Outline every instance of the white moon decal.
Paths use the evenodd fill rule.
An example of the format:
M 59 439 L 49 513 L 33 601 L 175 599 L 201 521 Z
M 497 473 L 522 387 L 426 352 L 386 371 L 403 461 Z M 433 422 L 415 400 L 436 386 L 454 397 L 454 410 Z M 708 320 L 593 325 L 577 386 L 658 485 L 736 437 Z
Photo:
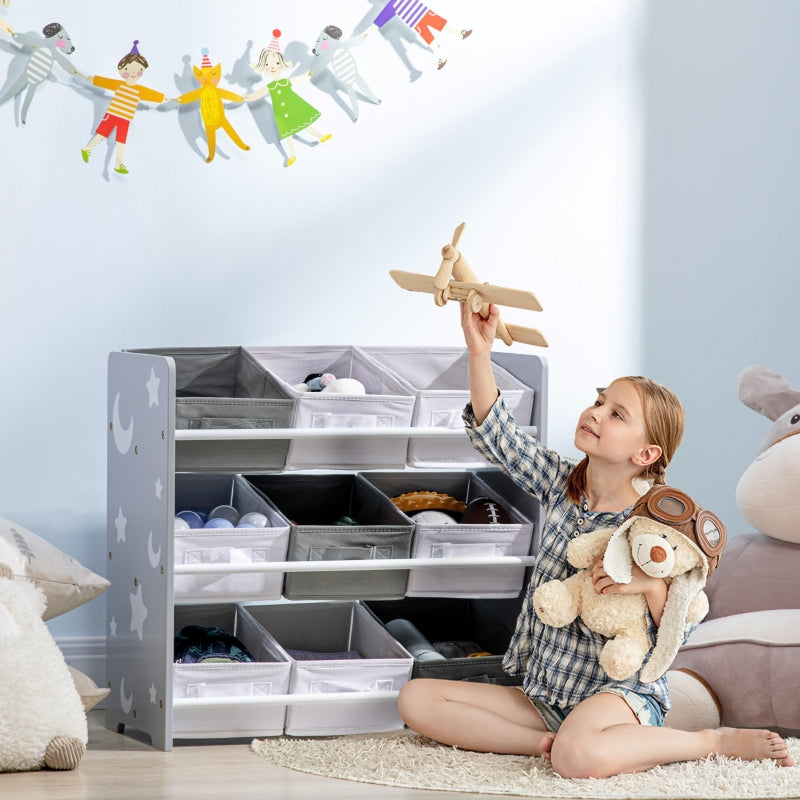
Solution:
M 161 555 L 161 546 L 155 552 L 152 545 L 153 533 L 151 530 L 148 537 L 148 557 L 151 567 L 157 568 L 159 564 Z
M 131 691 L 130 697 L 126 697 L 124 684 L 125 678 L 123 677 L 121 681 L 120 688 L 120 697 L 121 705 L 122 709 L 125 714 L 129 714 L 131 710 L 132 706 L 133 698 L 133 694 Z
M 112 420 L 112 428 L 115 445 L 120 454 L 126 454 L 130 448 L 133 435 L 133 419 L 132 417 L 127 429 L 122 426 L 119 415 L 119 407 L 120 395 L 118 392 L 114 401 Z

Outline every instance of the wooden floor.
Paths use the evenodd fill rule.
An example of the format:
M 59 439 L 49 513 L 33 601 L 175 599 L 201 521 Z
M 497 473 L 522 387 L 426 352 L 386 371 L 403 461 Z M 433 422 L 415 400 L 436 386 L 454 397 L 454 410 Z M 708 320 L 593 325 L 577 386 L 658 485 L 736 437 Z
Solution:
M 75 771 L 44 771 L 0 774 L 0 798 L 12 800 L 124 800 L 138 798 L 153 800 L 246 800 L 267 798 L 281 800 L 443 800 L 458 798 L 486 799 L 486 795 L 400 789 L 319 777 L 271 766 L 251 752 L 249 739 L 223 743 L 177 744 L 170 753 L 154 749 L 143 739 L 106 730 L 104 726 L 104 711 L 89 711 L 89 742 L 87 754 Z

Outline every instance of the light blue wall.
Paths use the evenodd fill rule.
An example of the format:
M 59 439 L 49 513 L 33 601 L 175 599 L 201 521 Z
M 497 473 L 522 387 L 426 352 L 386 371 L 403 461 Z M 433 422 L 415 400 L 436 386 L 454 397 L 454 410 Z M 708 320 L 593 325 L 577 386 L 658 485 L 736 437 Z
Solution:
M 139 110 L 130 132 L 125 179 L 111 173 L 103 144 L 85 165 L 80 155 L 109 100 L 60 72 L 37 93 L 24 128 L 14 102 L 0 106 L 0 176 L 3 198 L 0 249 L 0 366 L 5 383 L 0 397 L 0 514 L 38 533 L 97 572 L 105 573 L 106 358 L 111 350 L 152 346 L 354 344 L 462 344 L 456 307 L 437 309 L 429 299 L 398 290 L 387 275 L 392 267 L 433 272 L 456 223 L 467 221 L 461 248 L 481 279 L 535 291 L 546 309 L 539 317 L 508 311 L 509 321 L 540 326 L 550 340 L 550 443 L 570 455 L 576 413 L 594 400 L 593 389 L 615 375 L 641 369 L 639 239 L 641 227 L 641 117 L 637 62 L 642 6 L 637 0 L 526 3 L 441 0 L 440 12 L 475 31 L 465 42 L 442 39 L 450 60 L 442 71 L 397 23 L 355 51 L 363 73 L 384 102 L 378 107 L 364 102 L 356 125 L 320 87 L 306 84 L 298 91 L 323 112 L 317 127 L 334 133 L 332 141 L 314 148 L 298 144 L 298 163 L 285 170 L 266 108 L 232 107 L 229 119 L 252 149 L 242 153 L 220 133 L 217 159 L 206 165 L 196 110 Z M 67 26 L 77 46 L 73 59 L 80 71 L 110 75 L 135 38 L 151 64 L 143 82 L 174 97 L 187 62 L 197 63 L 205 45 L 226 76 L 268 44 L 274 27 L 283 29 L 287 50 L 302 70 L 311 65 L 309 50 L 323 25 L 359 30 L 377 11 L 379 0 L 166 3 L 153 0 L 111 6 L 101 1 L 14 0 L 1 16 L 19 31 L 37 30 L 55 19 Z M 51 622 L 59 637 L 104 636 L 106 606 L 101 598 Z M 21 56 L 8 36 L 0 33 L 0 82 L 21 65 Z
M 648 3 L 641 48 L 644 131 L 642 273 L 644 279 L 642 303 L 644 369 L 675 389 L 686 406 L 688 421 L 685 439 L 670 472 L 670 480 L 694 493 L 700 502 L 718 512 L 733 535 L 753 531 L 734 503 L 736 483 L 751 461 L 770 423 L 738 401 L 736 383 L 739 371 L 750 364 L 764 364 L 800 386 L 800 363 L 797 358 L 800 243 L 797 221 L 800 214 L 800 106 L 797 101 L 797 77 L 800 72 L 800 4 L 789 0 L 703 0 Z

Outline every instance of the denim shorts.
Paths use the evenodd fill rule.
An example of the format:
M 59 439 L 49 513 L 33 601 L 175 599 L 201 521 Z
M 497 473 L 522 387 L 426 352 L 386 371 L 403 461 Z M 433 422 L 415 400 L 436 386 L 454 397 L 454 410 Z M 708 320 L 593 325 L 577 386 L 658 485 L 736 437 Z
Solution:
M 640 724 L 656 727 L 663 727 L 664 715 L 662 707 L 652 696 L 639 694 L 631 690 L 618 687 L 609 687 L 600 691 L 619 696 L 626 702 L 637 718 Z M 528 697 L 531 703 L 541 716 L 548 730 L 556 732 L 574 707 L 566 709 L 551 705 L 535 697 Z

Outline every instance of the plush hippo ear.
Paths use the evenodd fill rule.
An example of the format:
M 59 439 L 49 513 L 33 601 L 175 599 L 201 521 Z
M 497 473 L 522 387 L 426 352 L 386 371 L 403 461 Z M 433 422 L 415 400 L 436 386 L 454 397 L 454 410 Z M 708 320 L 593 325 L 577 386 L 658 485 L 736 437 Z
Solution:
M 800 390 L 796 389 L 783 377 L 761 365 L 748 367 L 741 371 L 738 377 L 738 397 L 748 407 L 774 421 L 788 410 L 800 404 Z

